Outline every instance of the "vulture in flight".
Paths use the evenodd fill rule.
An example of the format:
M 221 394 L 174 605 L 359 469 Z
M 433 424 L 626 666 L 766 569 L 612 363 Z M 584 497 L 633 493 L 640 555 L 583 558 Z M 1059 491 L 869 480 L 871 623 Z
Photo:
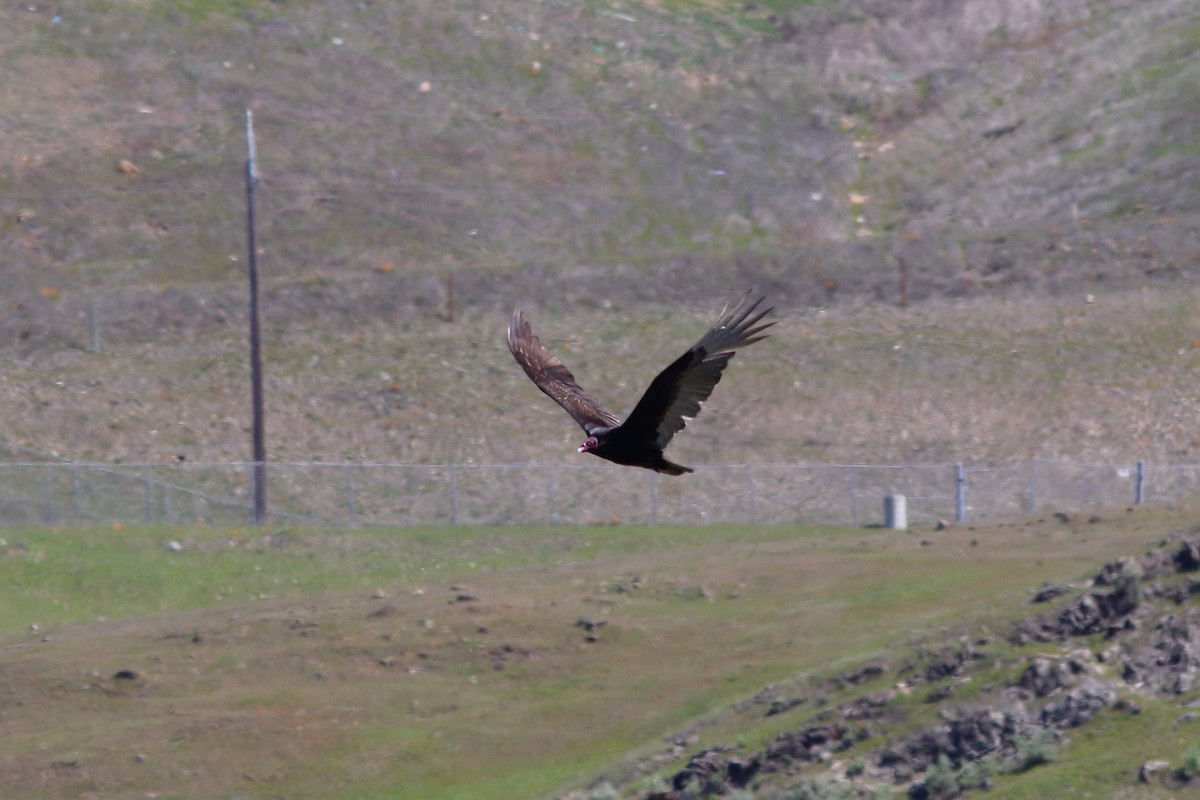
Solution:
M 514 311 L 507 333 L 510 351 L 532 381 L 571 415 L 588 435 L 577 451 L 588 452 L 618 464 L 642 467 L 670 475 L 690 473 L 693 469 L 667 461 L 662 452 L 674 435 L 699 413 L 702 402 L 708 398 L 736 350 L 765 338 L 763 332 L 776 322 L 759 323 L 773 308 L 758 310 L 764 299 L 747 294 L 735 307 L 726 307 L 713 327 L 689 349 L 656 377 L 623 423 L 580 387 L 566 366 L 543 347 L 519 308 Z

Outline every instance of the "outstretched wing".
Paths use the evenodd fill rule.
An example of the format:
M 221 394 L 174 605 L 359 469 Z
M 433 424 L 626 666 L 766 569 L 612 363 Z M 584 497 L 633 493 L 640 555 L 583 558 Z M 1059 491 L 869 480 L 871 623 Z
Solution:
M 558 358 L 548 352 L 533 333 L 520 308 L 514 311 L 508 330 L 508 346 L 518 364 L 538 387 L 565 409 L 590 436 L 596 428 L 616 427 L 620 422 L 597 401 L 586 393 L 575 381 L 574 377 Z
M 760 296 L 755 299 L 748 293 L 731 311 L 728 304 L 716 323 L 692 348 L 664 370 L 654 379 L 622 427 L 630 433 L 653 439 L 657 447 L 662 448 L 700 411 L 702 402 L 708 398 L 736 350 L 766 338 L 762 332 L 776 322 L 758 323 L 773 307 L 757 310 L 765 298 Z

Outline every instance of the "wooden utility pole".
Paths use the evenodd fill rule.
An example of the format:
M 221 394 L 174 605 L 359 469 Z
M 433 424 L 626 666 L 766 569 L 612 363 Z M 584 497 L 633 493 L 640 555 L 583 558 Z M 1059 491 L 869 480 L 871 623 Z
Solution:
M 254 196 L 257 179 L 255 143 L 252 110 L 246 109 L 247 150 L 246 177 L 249 299 L 249 312 L 253 426 L 252 430 L 254 489 L 253 522 L 258 525 L 263 522 L 267 514 L 265 430 L 264 425 L 263 392 L 260 327 L 260 305 L 258 287 L 256 233 L 255 229 Z

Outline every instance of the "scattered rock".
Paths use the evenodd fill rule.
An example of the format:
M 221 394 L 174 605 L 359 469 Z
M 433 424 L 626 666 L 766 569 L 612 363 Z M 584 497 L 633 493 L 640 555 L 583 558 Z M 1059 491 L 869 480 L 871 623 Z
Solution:
M 945 651 L 934 656 L 932 662 L 928 665 L 923 674 L 924 681 L 934 681 L 961 674 L 967 663 L 982 658 L 984 653 L 967 645 L 950 650 Z
M 1142 709 L 1140 704 L 1128 698 L 1120 698 L 1113 706 L 1114 710 L 1121 711 L 1133 715 L 1137 715 L 1141 713 Z
M 1200 539 L 1183 540 L 1179 549 L 1174 556 L 1174 562 L 1176 569 L 1180 572 L 1191 572 L 1200 570 Z
M 497 671 L 501 671 L 505 669 L 509 660 L 516 658 L 527 659 L 532 657 L 532 651 L 525 648 L 519 648 L 509 644 L 505 644 L 488 652 L 488 656 L 492 664 L 493 670 Z
M 584 640 L 589 643 L 595 643 L 599 641 L 599 629 L 607 625 L 607 621 L 602 619 L 591 619 L 581 618 L 575 623 L 577 627 L 582 628 L 585 632 Z
M 1035 697 L 1044 697 L 1075 685 L 1079 676 L 1088 671 L 1088 665 L 1081 655 L 1076 655 L 1065 660 L 1058 660 L 1045 657 L 1035 657 L 1030 660 L 1029 664 L 1018 680 L 1016 685 L 1031 692 Z
M 738 788 L 745 787 L 758 772 L 762 766 L 759 758 L 745 759 L 724 756 L 725 750 L 720 748 L 701 751 L 690 759 L 686 766 L 672 777 L 671 784 L 674 791 L 683 792 L 686 788 L 702 797 L 714 794 L 724 794 L 727 787 Z
M 1124 581 L 1141 578 L 1145 572 L 1137 559 L 1133 558 L 1121 558 L 1106 564 L 1093 580 L 1094 585 L 1101 586 L 1115 586 Z
M 829 754 L 850 748 L 853 744 L 849 728 L 841 723 L 814 726 L 798 731 L 781 733 L 767 749 L 762 758 L 764 770 L 770 771 L 782 769 L 796 762 L 810 763 L 827 760 Z
M 956 768 L 969 761 L 975 761 L 994 753 L 1005 754 L 1015 751 L 1022 735 L 1027 735 L 1033 727 L 1027 718 L 1025 710 L 1019 703 L 1002 710 L 995 708 L 956 709 L 942 712 L 944 722 L 895 745 L 879 756 L 880 766 L 894 768 L 903 763 L 909 771 L 921 772 L 926 770 L 943 756 Z
M 1033 603 L 1043 603 L 1068 593 L 1071 591 L 1069 587 L 1047 583 L 1034 594 Z
M 704 586 L 696 586 L 694 587 L 681 588 L 675 592 L 677 596 L 684 599 L 704 599 L 712 602 L 715 596 L 713 592 L 708 588 Z
M 1039 722 L 1044 726 L 1061 730 L 1079 727 L 1089 721 L 1096 711 L 1114 705 L 1117 699 L 1115 690 L 1098 682 L 1093 682 L 1088 685 L 1073 690 L 1060 701 L 1046 705 L 1039 714 Z
M 1190 617 L 1171 614 L 1160 618 L 1154 626 L 1149 647 L 1140 649 L 1131 654 L 1125 662 L 1122 676 L 1129 684 L 1174 694 L 1182 694 L 1190 691 L 1195 682 L 1197 672 L 1200 668 L 1200 655 L 1195 654 L 1196 642 L 1200 642 L 1200 624 Z
M 1138 606 L 1137 584 L 1130 583 L 1119 587 L 1108 593 L 1089 593 L 1079 598 L 1077 602 L 1055 614 L 1037 617 L 1022 622 L 1014 633 L 1012 639 L 1015 644 L 1023 644 L 1034 641 L 1062 641 L 1074 637 L 1087 636 L 1099 633 L 1111 636 L 1122 629 L 1130 629 L 1134 623 L 1127 618 Z
M 855 720 L 872 719 L 883 715 L 884 711 L 899 693 L 893 689 L 885 689 L 877 692 L 873 692 L 848 703 L 842 704 L 838 709 L 846 720 Z
M 1169 768 L 1169 762 L 1162 760 L 1151 760 L 1142 764 L 1138 772 L 1138 780 L 1143 783 L 1149 783 L 1153 782 L 1157 774 Z
M 1015 133 L 1024 123 L 1023 118 L 1011 123 L 990 128 L 983 131 L 981 136 L 986 139 L 997 139 Z
M 856 685 L 876 678 L 883 674 L 884 667 L 878 664 L 870 664 L 858 669 L 844 674 L 841 679 L 844 682 L 851 685 Z
M 804 703 L 806 698 L 800 697 L 795 698 L 783 699 L 777 699 L 771 702 L 765 715 L 768 717 L 784 713 Z

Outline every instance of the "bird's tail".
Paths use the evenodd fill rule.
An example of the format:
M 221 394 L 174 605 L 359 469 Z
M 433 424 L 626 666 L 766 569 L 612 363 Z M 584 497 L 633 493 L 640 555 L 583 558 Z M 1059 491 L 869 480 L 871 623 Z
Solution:
M 660 457 L 658 463 L 654 464 L 651 468 L 660 473 L 675 476 L 692 473 L 694 469 L 677 464 Z

